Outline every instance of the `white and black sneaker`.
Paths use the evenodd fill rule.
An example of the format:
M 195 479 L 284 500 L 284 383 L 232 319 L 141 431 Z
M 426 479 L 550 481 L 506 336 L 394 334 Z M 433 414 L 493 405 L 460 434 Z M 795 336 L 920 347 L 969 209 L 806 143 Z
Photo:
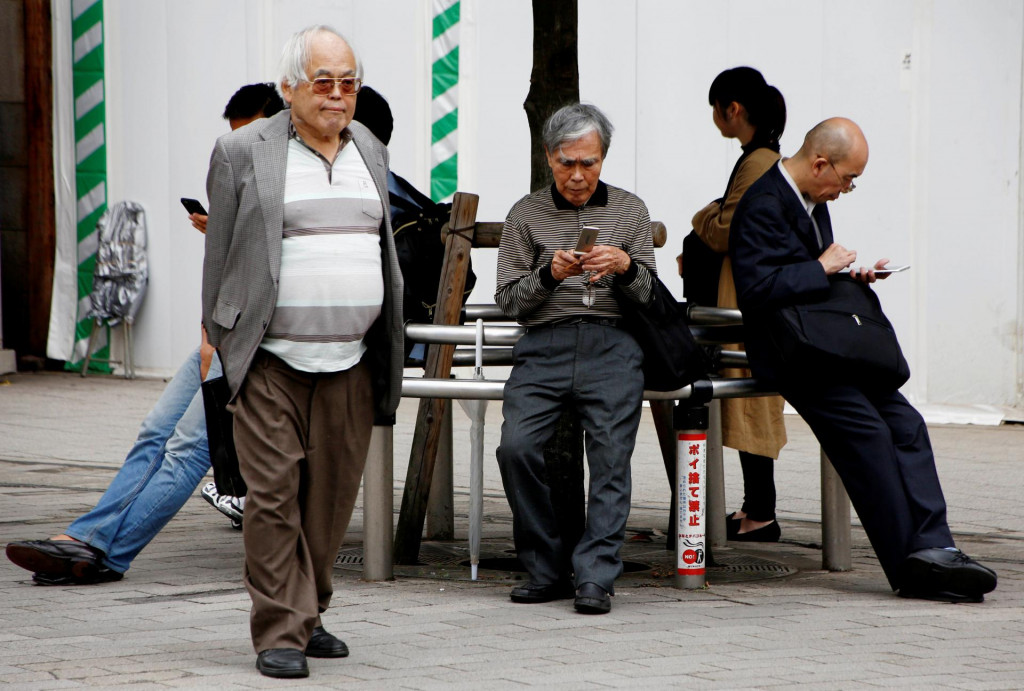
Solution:
M 209 482 L 202 489 L 201 494 L 203 498 L 219 511 L 231 519 L 233 528 L 241 529 L 244 511 L 244 497 L 236 497 L 228 495 L 220 495 L 217 490 L 215 482 Z

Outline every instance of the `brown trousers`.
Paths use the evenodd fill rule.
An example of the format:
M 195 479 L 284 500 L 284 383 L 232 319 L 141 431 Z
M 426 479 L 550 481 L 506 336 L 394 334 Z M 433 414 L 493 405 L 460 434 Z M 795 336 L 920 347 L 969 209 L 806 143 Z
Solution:
M 373 403 L 369 370 L 365 362 L 342 372 L 317 374 L 296 371 L 275 356 L 258 350 L 233 407 L 235 442 L 242 476 L 248 486 L 243 527 L 245 551 L 244 582 L 252 600 L 250 628 L 256 652 L 274 648 L 305 649 L 311 634 L 331 600 L 333 565 L 351 516 L 366 459 L 373 422 Z

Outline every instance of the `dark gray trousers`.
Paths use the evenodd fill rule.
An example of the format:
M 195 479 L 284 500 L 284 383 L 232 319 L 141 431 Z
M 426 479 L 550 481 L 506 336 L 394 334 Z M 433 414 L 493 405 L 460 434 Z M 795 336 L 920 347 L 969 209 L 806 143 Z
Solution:
M 641 413 L 643 385 L 641 349 L 627 332 L 612 326 L 583 323 L 532 328 L 519 340 L 514 349 L 514 366 L 504 390 L 502 435 L 497 457 L 506 494 L 513 513 L 513 526 L 517 555 L 535 584 L 549 584 L 568 577 L 558 566 L 567 563 L 570 552 L 577 586 L 590 581 L 613 593 L 614 581 L 622 571 L 620 553 L 630 506 L 630 463 Z M 553 432 L 561 412 L 569 406 L 578 411 L 585 434 L 585 447 L 590 476 L 586 527 L 578 544 L 563 544 L 545 470 L 543 448 Z

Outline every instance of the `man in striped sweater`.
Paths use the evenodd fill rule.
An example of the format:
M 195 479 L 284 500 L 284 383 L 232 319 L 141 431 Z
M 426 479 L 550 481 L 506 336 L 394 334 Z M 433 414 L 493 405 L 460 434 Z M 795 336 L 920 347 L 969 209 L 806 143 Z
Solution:
M 518 556 L 530 575 L 529 583 L 511 590 L 512 602 L 537 603 L 575 596 L 574 606 L 580 613 L 601 614 L 610 611 L 614 580 L 622 571 L 620 553 L 630 506 L 630 461 L 640 418 L 643 386 L 641 349 L 628 333 L 619 327 L 619 299 L 645 304 L 651 297 L 655 267 L 648 209 L 637 196 L 601 182 L 600 174 L 614 128 L 601 111 L 592 105 L 574 104 L 561 108 L 546 121 L 542 135 L 555 183 L 523 198 L 510 210 L 502 232 L 495 299 L 506 314 L 528 328 L 514 351 L 514 366 L 504 390 L 502 435 L 497 457 L 514 521 L 514 536 Z M 561 537 L 545 473 L 543 449 L 564 409 L 576 409 L 583 425 L 590 475 L 587 520 L 583 536 L 573 545 Z M 574 252 L 582 227 L 597 227 L 597 242 L 589 251 Z

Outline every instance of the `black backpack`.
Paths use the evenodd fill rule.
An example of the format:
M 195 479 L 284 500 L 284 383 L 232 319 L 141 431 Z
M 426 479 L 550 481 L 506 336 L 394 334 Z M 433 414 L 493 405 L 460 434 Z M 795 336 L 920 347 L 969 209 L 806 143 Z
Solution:
M 406 199 L 396 194 L 389 195 L 392 207 L 398 210 L 392 217 L 393 236 L 398 260 L 404 280 L 403 311 L 404 322 L 432 323 L 444 257 L 444 244 L 441 240 L 441 229 L 450 218 L 451 204 L 434 202 L 416 189 L 411 183 L 392 173 L 395 182 Z M 476 282 L 476 278 L 470 262 L 462 302 L 465 303 Z M 412 345 L 407 343 L 406 349 L 407 355 Z

